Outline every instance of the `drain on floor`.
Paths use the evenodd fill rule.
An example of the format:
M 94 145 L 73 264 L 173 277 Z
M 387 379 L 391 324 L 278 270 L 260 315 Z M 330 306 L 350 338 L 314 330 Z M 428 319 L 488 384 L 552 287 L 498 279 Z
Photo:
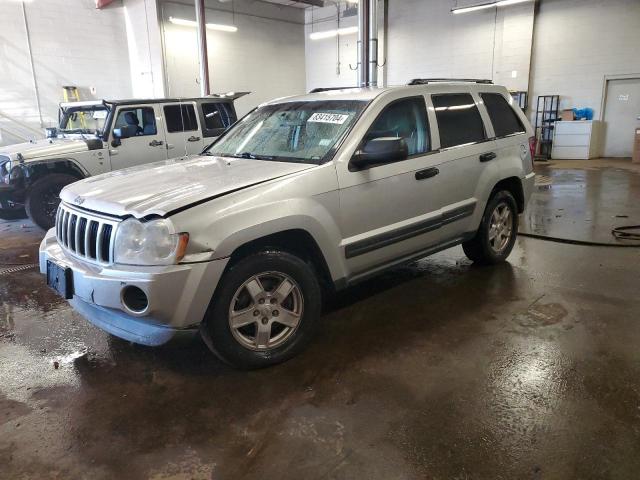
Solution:
M 0 276 L 19 272 L 34 269 L 38 267 L 38 264 L 26 264 L 22 265 L 19 265 L 7 267 L 1 267 L 0 265 Z

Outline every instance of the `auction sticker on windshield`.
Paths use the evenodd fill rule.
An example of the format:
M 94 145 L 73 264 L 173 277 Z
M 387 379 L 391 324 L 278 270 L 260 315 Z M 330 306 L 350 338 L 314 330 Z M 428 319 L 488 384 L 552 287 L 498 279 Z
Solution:
M 347 114 L 325 113 L 321 112 L 317 112 L 309 117 L 308 122 L 326 123 L 335 124 L 342 124 L 348 119 L 349 115 Z

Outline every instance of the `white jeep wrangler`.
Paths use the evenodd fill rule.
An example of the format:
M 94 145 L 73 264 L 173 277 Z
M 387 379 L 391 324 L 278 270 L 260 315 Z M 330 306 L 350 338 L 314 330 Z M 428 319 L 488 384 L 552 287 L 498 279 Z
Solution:
M 55 227 L 48 232 L 40 247 L 40 269 L 49 284 L 91 322 L 114 335 L 142 344 L 159 346 L 181 332 L 200 332 L 208 345 L 221 359 L 239 367 L 260 367 L 283 361 L 301 350 L 319 324 L 322 295 L 345 287 L 399 263 L 407 262 L 459 244 L 472 261 L 492 264 L 506 260 L 516 240 L 519 213 L 523 211 L 534 186 L 532 158 L 533 133 L 530 125 L 505 88 L 482 82 L 435 82 L 420 80 L 404 87 L 326 91 L 272 101 L 255 109 L 225 133 L 201 156 L 169 161 L 85 179 L 63 189 Z
M 0 219 L 12 219 L 24 217 L 25 213 L 42 229 L 52 228 L 59 201 L 59 192 L 65 186 L 80 179 L 106 172 L 188 154 L 196 154 L 237 120 L 233 101 L 249 92 L 231 93 L 200 98 L 69 102 L 61 104 L 59 128 L 47 129 L 47 139 L 0 148 Z

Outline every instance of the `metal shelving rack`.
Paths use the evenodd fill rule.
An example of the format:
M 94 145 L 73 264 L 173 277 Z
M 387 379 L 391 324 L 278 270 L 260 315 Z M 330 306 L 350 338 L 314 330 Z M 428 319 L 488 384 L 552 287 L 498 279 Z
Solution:
M 539 146 L 537 158 L 547 160 L 551 158 L 551 153 L 553 138 L 553 132 L 555 124 L 559 117 L 559 95 L 546 95 L 537 97 L 537 107 L 535 119 L 535 134 Z

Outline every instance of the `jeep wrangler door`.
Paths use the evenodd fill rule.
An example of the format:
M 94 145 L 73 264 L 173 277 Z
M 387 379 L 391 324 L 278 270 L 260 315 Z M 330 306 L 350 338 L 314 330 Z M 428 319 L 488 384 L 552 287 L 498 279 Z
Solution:
M 203 149 L 203 144 L 202 131 L 197 116 L 195 106 L 195 102 L 163 104 L 162 108 L 164 113 L 168 156 L 171 158 L 192 154 L 199 154 Z
M 110 145 L 109 150 L 112 170 L 116 170 L 167 159 L 167 153 L 163 128 L 159 124 L 158 119 L 160 118 L 158 105 L 122 105 L 117 108 L 115 119 L 110 135 L 109 141 Z
M 394 100 L 382 107 L 370 111 L 373 116 L 346 169 L 344 165 L 338 165 L 340 189 L 340 211 L 343 236 L 344 254 L 351 273 L 355 275 L 379 265 L 390 263 L 439 243 L 440 199 L 439 170 L 434 160 L 429 133 L 429 124 L 424 96 L 418 95 Z M 407 149 L 399 156 L 368 165 L 353 161 L 377 142 L 392 142 L 401 138 Z

